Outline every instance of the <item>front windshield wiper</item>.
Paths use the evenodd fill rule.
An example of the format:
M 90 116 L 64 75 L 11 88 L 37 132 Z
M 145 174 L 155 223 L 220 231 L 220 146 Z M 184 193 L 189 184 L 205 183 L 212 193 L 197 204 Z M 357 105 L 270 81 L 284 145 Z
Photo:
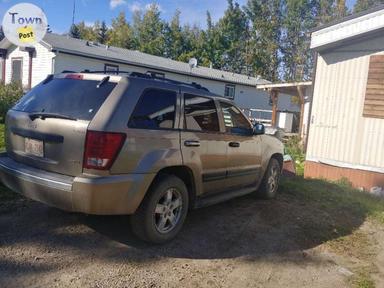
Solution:
M 37 113 L 33 113 L 29 114 L 29 118 L 33 121 L 38 118 L 42 119 L 43 120 L 47 118 L 51 118 L 66 119 L 70 120 L 77 121 L 77 119 L 72 117 L 60 114 L 53 113 L 41 112 L 35 112 Z

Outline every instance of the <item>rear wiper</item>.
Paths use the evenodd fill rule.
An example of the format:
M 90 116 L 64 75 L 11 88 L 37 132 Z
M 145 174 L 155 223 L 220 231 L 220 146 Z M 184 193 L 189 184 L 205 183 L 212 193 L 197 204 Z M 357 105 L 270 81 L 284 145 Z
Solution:
M 109 81 L 110 77 L 108 76 L 105 77 L 98 83 L 96 87 L 99 88 L 103 85 Z
M 38 112 L 37 113 L 33 113 L 29 114 L 29 118 L 33 121 L 38 118 L 42 119 L 43 120 L 47 118 L 51 118 L 66 119 L 70 120 L 77 121 L 77 119 L 69 116 L 54 113 Z

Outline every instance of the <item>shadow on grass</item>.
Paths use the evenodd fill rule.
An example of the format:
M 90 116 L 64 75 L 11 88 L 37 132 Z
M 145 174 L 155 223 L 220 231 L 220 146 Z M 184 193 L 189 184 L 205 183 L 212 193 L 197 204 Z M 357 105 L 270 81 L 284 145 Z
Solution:
M 369 217 L 384 222 L 384 201 L 363 192 L 358 191 L 343 183 L 331 183 L 320 180 L 309 180 L 298 177 L 283 180 L 278 198 L 270 201 L 256 200 L 253 195 L 246 196 L 213 206 L 196 210 L 190 212 L 183 230 L 179 237 L 172 242 L 161 247 L 146 245 L 136 239 L 130 230 L 128 217 L 87 217 L 84 223 L 96 231 L 111 239 L 130 247 L 143 248 L 160 257 L 178 257 L 204 259 L 243 257 L 253 259 L 273 255 L 302 250 L 314 247 L 328 241 L 351 234 L 355 230 Z
M 10 224 L 0 216 L 0 229 L 4 232 L 0 244 L 8 246 L 18 243 L 36 243 L 65 251 L 71 251 L 85 257 L 90 255 L 114 262 L 153 262 L 160 258 L 169 257 L 196 259 L 217 259 L 242 257 L 246 260 L 254 261 L 272 256 L 281 256 L 299 253 L 303 250 L 314 247 L 323 243 L 353 233 L 369 216 L 384 223 L 384 201 L 378 199 L 342 184 L 329 183 L 321 180 L 306 180 L 302 178 L 283 179 L 278 199 L 268 201 L 258 200 L 252 195 L 239 198 L 206 208 L 190 211 L 185 226 L 178 237 L 170 243 L 160 246 L 146 244 L 134 237 L 129 224 L 129 216 L 91 216 L 67 213 L 35 203 L 16 218 L 10 212 L 8 218 L 13 219 Z M 31 221 L 16 231 L 8 225 L 18 225 Z M 313 261 L 303 257 L 302 262 Z

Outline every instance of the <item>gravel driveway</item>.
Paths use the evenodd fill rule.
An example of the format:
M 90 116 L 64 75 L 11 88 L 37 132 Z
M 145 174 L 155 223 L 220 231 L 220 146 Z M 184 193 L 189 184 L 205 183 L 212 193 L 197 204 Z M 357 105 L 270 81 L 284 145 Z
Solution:
M 0 287 L 218 287 L 349 287 L 348 280 L 352 272 L 341 265 L 342 261 L 335 255 L 323 248 L 325 242 L 341 235 L 332 235 L 333 224 L 315 219 L 324 218 L 328 211 L 295 199 L 287 193 L 282 193 L 276 200 L 268 201 L 257 200 L 252 196 L 243 197 L 224 203 L 190 212 L 186 224 L 179 237 L 171 243 L 161 246 L 152 246 L 142 243 L 133 236 L 129 228 L 129 218 L 125 216 L 110 217 L 90 216 L 63 212 L 36 202 L 19 199 L 0 214 Z M 348 234 L 363 223 L 363 217 L 356 217 L 349 225 L 344 233 Z M 312 229 L 324 229 L 331 236 L 314 238 Z

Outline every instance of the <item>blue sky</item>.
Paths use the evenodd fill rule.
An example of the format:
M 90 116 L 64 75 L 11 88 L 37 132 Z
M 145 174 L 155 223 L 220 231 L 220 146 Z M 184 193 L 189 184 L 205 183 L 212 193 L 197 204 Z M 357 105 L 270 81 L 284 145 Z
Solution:
M 109 26 L 111 19 L 117 16 L 120 11 L 125 11 L 129 21 L 133 11 L 137 9 L 145 10 L 147 5 L 153 2 L 153 0 L 76 0 L 76 9 L 75 22 L 85 21 L 86 23 L 90 24 L 97 20 L 105 20 Z M 184 23 L 197 24 L 202 27 L 205 27 L 206 11 L 209 10 L 214 21 L 220 18 L 227 6 L 227 0 L 157 0 L 156 2 L 159 6 L 162 12 L 162 17 L 167 20 L 172 17 L 176 9 L 181 10 L 181 21 Z M 52 30 L 57 33 L 62 33 L 67 32 L 71 24 L 72 18 L 73 0 L 4 0 L 0 0 L 0 11 L 1 19 L 6 11 L 15 4 L 23 2 L 29 2 L 35 4 L 43 9 L 47 15 L 48 21 Z M 234 0 L 241 5 L 245 4 L 248 0 Z M 346 0 L 349 7 L 354 4 L 355 0 Z

